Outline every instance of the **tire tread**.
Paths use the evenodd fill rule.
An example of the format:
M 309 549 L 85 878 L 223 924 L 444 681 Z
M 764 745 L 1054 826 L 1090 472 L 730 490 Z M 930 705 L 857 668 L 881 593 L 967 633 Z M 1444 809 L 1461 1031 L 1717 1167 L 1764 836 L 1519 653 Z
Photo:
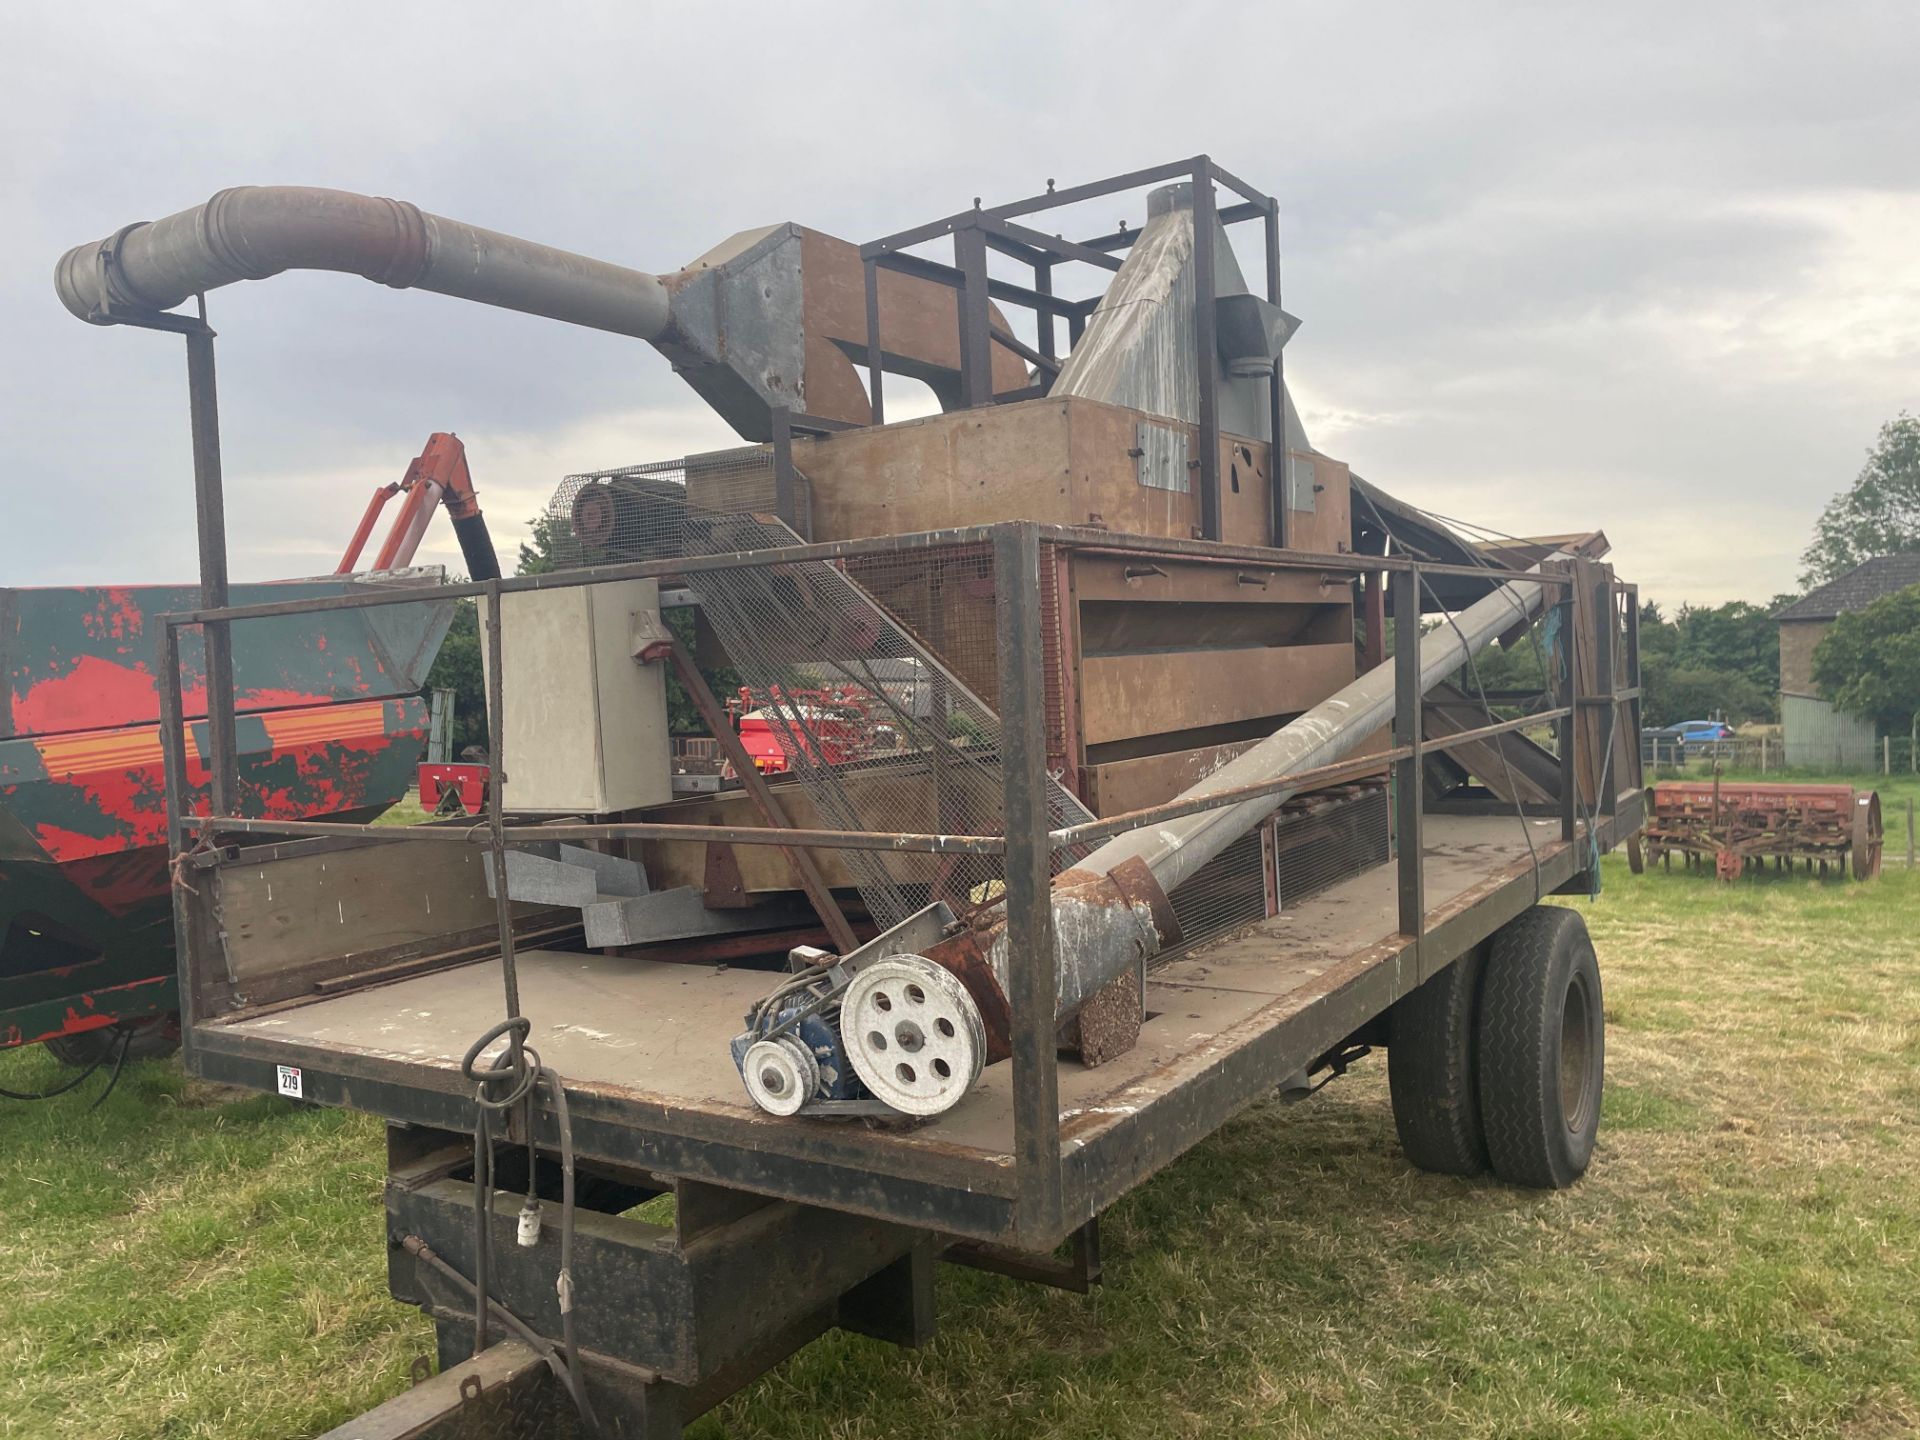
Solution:
M 1388 1065 L 1393 1114 L 1402 1150 L 1410 1164 L 1431 1173 L 1464 1176 L 1482 1175 L 1489 1166 L 1476 1087 L 1474 1015 L 1485 949 L 1476 946 L 1397 1002 L 1391 1014 Z
M 1497 931 L 1491 943 L 1479 997 L 1477 1065 L 1481 1117 L 1489 1159 L 1495 1174 L 1509 1183 L 1544 1189 L 1563 1189 L 1578 1178 L 1585 1165 L 1572 1169 L 1545 1136 L 1559 1116 L 1559 1079 L 1556 1067 L 1550 1074 L 1548 1010 L 1558 1005 L 1556 956 L 1565 948 L 1586 943 L 1585 923 L 1576 911 L 1562 907 L 1537 904 Z

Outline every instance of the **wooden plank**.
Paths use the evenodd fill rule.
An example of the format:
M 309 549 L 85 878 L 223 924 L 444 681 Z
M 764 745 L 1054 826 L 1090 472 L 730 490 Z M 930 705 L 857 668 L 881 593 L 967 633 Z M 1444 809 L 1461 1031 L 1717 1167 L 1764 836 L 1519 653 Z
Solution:
M 896 534 L 1017 519 L 1064 525 L 1085 524 L 1087 516 L 1076 511 L 1068 466 L 1067 425 L 1064 401 L 1038 400 L 975 411 L 956 411 L 874 429 L 851 431 L 795 445 L 795 463 L 811 483 L 814 539 L 820 540 Z
M 1597 632 L 1602 619 L 1594 605 L 1596 585 L 1611 574 L 1611 568 L 1591 559 L 1577 559 L 1572 563 L 1575 583 L 1573 612 L 1574 650 L 1580 696 L 1592 697 L 1609 692 L 1610 687 L 1602 682 L 1598 667 Z M 1581 804 L 1590 810 L 1597 804 L 1602 772 L 1607 760 L 1599 742 L 1604 734 L 1605 717 L 1599 707 L 1583 705 L 1576 719 L 1576 757 Z
M 1148 807 L 1174 798 L 1259 741 L 1250 739 L 1223 744 L 1197 747 L 1090 766 L 1087 771 L 1089 783 L 1088 803 L 1098 816 L 1108 816 Z
M 1111 556 L 1074 551 L 1073 556 L 1075 596 L 1079 601 L 1163 601 L 1351 606 L 1352 588 L 1346 573 L 1310 572 L 1239 563 L 1227 565 L 1148 556 Z
M 879 775 L 849 768 L 840 778 L 861 814 L 892 816 L 900 828 L 910 828 L 904 817 L 919 816 L 930 820 L 934 813 L 925 770 L 894 767 Z M 707 844 L 687 841 L 641 841 L 638 852 L 654 891 L 686 885 L 705 888 Z M 640 817 L 648 822 L 758 827 L 763 823 L 743 791 L 731 791 L 648 809 Z M 759 895 L 798 889 L 797 882 L 783 852 L 776 846 L 736 844 L 732 847 L 746 894 Z M 771 787 L 794 829 L 834 828 L 834 822 L 821 813 L 809 788 L 789 779 Z M 882 853 L 875 856 L 899 884 L 930 883 L 940 856 Z M 850 888 L 857 882 L 838 851 L 820 849 L 814 853 L 824 879 L 833 888 Z
M 818 231 L 799 228 L 806 340 L 805 393 L 810 413 L 867 423 L 870 417 L 867 393 L 854 363 L 864 364 L 868 341 L 864 273 L 857 246 Z M 956 291 L 936 282 L 882 268 L 877 275 L 882 347 L 889 357 L 903 358 L 919 368 L 936 367 L 957 376 L 960 364 Z M 1019 358 L 1003 346 L 992 346 L 994 389 L 1004 393 L 1027 384 L 1027 373 Z M 999 327 L 1011 329 L 999 306 L 990 306 L 990 314 Z
M 1522 734 L 1509 733 L 1451 748 L 1444 753 L 1479 780 L 1495 795 L 1506 802 L 1545 803 L 1558 799 L 1558 758 Z M 1425 733 L 1431 738 L 1444 738 L 1492 723 L 1478 700 L 1445 683 L 1432 692 L 1424 712 Z
M 1302 712 L 1348 684 L 1353 678 L 1353 646 L 1349 643 L 1086 658 L 1082 662 L 1084 730 L 1087 745 Z
M 763 972 L 663 964 L 643 959 L 529 950 L 520 956 L 524 1009 L 539 1018 L 541 1052 L 587 1107 L 603 1098 L 633 1109 L 638 1124 L 670 1133 L 743 1137 L 776 1154 L 809 1153 L 822 1145 L 822 1127 L 765 1116 L 748 1100 L 725 1046 L 745 1008 L 766 992 L 770 978 Z M 1380 963 L 1405 945 L 1394 933 L 1396 896 L 1393 869 L 1383 865 L 1153 972 L 1148 981 L 1148 1020 L 1136 1049 L 1093 1071 L 1066 1061 L 1059 1067 L 1062 1115 L 1072 1134 L 1089 1139 L 1118 1119 L 1173 1092 L 1218 1058 L 1212 1045 L 1281 997 L 1312 1004 L 1316 977 L 1343 965 Z M 498 966 L 478 964 L 233 1021 L 224 1028 L 311 1056 L 315 1046 L 450 1073 L 472 1037 L 499 1017 Z M 983 1163 L 981 1187 L 1002 1194 L 1011 1170 L 1012 1107 L 1010 1067 L 994 1066 L 959 1106 L 919 1127 L 836 1133 L 834 1142 L 859 1147 L 877 1173 L 914 1176 L 936 1157 L 970 1153 Z M 1510 817 L 1433 817 L 1428 820 L 1430 922 L 1438 924 L 1480 887 L 1523 873 L 1530 859 L 1521 825 Z M 1535 844 L 1544 859 L 1555 848 L 1553 820 L 1535 823 Z
M 1295 509 L 1290 512 L 1292 548 L 1318 553 L 1343 554 L 1351 548 L 1351 487 L 1349 467 L 1344 463 L 1313 451 L 1314 483 L 1321 488 L 1315 493 L 1313 511 Z
M 1141 485 L 1135 456 L 1141 420 L 1188 431 L 1190 448 L 1194 429 L 1122 407 L 1077 398 L 1035 400 L 983 410 L 959 411 L 796 443 L 796 464 L 812 484 L 815 540 L 899 533 L 1016 519 L 1107 529 L 1122 533 L 1191 538 L 1199 522 L 1197 493 Z M 1270 447 L 1256 440 L 1221 437 L 1222 521 L 1227 542 L 1268 545 Z M 1349 472 L 1343 463 L 1315 454 L 1315 509 L 1296 512 L 1294 548 L 1342 554 L 1349 547 Z
M 281 973 L 321 962 L 376 955 L 436 938 L 463 934 L 495 924 L 495 905 L 484 887 L 485 852 L 480 846 L 373 844 L 360 848 L 226 865 L 211 874 L 228 966 L 234 979 L 245 987 Z M 515 906 L 521 917 L 540 913 L 540 907 Z
M 363 1415 L 327 1432 L 320 1440 L 455 1440 L 487 1434 L 511 1434 L 518 1428 L 515 1419 L 533 1407 L 533 1392 L 549 1388 L 556 1392 L 545 1403 L 554 1408 L 568 1405 L 542 1356 L 519 1340 L 507 1339 L 425 1380 Z

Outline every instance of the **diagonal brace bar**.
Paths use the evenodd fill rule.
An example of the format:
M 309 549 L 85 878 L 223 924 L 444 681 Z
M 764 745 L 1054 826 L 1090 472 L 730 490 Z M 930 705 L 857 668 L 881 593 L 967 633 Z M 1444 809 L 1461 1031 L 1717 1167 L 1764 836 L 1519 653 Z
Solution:
M 778 801 L 729 722 L 722 706 L 684 649 L 677 641 L 663 640 L 645 647 L 639 658 L 646 661 L 668 658 L 705 724 L 736 771 L 757 811 L 768 826 L 778 829 L 793 829 Z M 836 947 L 844 956 L 860 944 L 810 851 L 799 847 L 782 845 L 781 850 L 788 859 L 801 886 Z

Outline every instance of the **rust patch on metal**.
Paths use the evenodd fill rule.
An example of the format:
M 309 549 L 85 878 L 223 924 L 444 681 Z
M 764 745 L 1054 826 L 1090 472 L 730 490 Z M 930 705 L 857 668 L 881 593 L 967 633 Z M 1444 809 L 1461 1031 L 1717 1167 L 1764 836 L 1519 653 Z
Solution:
M 1128 904 L 1146 904 L 1164 946 L 1181 944 L 1183 936 L 1169 898 L 1144 860 L 1137 856 L 1125 860 L 1108 872 L 1108 877 Z
M 985 1063 L 991 1065 L 1011 1057 L 1011 1008 L 987 957 L 988 946 L 978 930 L 964 929 L 955 935 L 927 949 L 925 957 L 949 970 L 965 985 L 980 1011 L 986 1035 Z
M 746 908 L 754 903 L 747 890 L 733 846 L 729 843 L 711 841 L 706 844 L 703 895 L 704 907 L 710 910 Z

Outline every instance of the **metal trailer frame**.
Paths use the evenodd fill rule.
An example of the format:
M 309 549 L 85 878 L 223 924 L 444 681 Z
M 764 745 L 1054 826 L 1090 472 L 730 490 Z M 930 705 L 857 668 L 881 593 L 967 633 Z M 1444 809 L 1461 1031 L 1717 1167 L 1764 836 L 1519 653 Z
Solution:
M 821 1123 L 790 1122 L 784 1146 L 761 1135 L 750 1150 L 663 1132 L 641 1117 L 584 1096 L 572 1102 L 580 1151 L 613 1160 L 636 1153 L 632 1130 L 646 1131 L 645 1149 L 673 1173 L 933 1227 L 944 1233 L 1050 1251 L 1082 1223 L 1229 1118 L 1282 1075 L 1322 1055 L 1544 893 L 1587 885 L 1595 854 L 1640 825 L 1639 792 L 1622 792 L 1610 772 L 1592 815 L 1582 814 L 1577 783 L 1563 785 L 1559 846 L 1458 913 L 1435 916 L 1424 905 L 1422 756 L 1525 727 L 1557 725 L 1564 776 L 1574 780 L 1577 747 L 1567 736 L 1578 708 L 1601 715 L 1606 753 L 1618 707 L 1638 700 L 1632 686 L 1588 696 L 1569 688 L 1555 708 L 1438 738 L 1422 739 L 1418 685 L 1400 684 L 1393 748 L 1247 788 L 1054 829 L 1047 816 L 1045 700 L 1040 649 L 1041 543 L 1163 553 L 1333 573 L 1389 572 L 1400 665 L 1417 658 L 1417 587 L 1427 574 L 1485 577 L 1486 571 L 1367 556 L 1320 556 L 1009 522 L 992 526 L 606 566 L 447 587 L 437 595 L 488 596 L 723 569 L 916 550 L 946 544 L 991 543 L 1002 580 L 996 594 L 1005 835 L 948 835 L 630 822 L 507 824 L 499 795 L 505 755 L 492 767 L 484 835 L 475 827 L 384 827 L 179 813 L 187 733 L 179 718 L 178 631 L 185 626 L 223 627 L 261 617 L 405 602 L 410 596 L 379 594 L 189 611 L 163 616 L 160 664 L 175 848 L 184 876 L 233 858 L 222 846 L 245 835 L 337 843 L 483 844 L 496 858 L 512 844 L 559 840 L 703 839 L 741 844 L 1004 856 L 1010 943 L 1015 1159 L 1011 1178 L 916 1162 L 917 1177 L 893 1177 L 877 1193 L 858 1144 Z M 1178 1126 L 1063 1148 L 1057 1090 L 1054 938 L 1050 920 L 1051 857 L 1057 849 L 1302 785 L 1322 785 L 1391 768 L 1395 783 L 1400 951 L 1227 1060 L 1185 1105 Z M 316 1052 L 300 1056 L 309 1096 L 327 1103 L 352 1102 L 409 1123 L 460 1129 L 470 1101 L 436 1086 L 398 1078 L 392 1065 Z M 210 1027 L 197 1011 L 194 961 L 208 947 L 184 885 L 174 890 L 186 1063 L 210 1078 L 269 1090 L 286 1048 Z M 516 940 L 503 885 L 497 904 L 501 962 L 512 986 Z M 1569 569 L 1512 579 L 1572 591 Z M 219 773 L 221 736 L 211 730 L 209 764 Z M 486 635 L 499 677 L 499 626 Z M 501 705 L 496 677 L 489 709 Z
M 744 844 L 1003 856 L 1010 950 L 1012 1154 L 1007 1165 L 926 1145 L 888 1157 L 893 1136 L 805 1120 L 756 1125 L 749 1137 L 613 1092 L 568 1088 L 572 1141 L 588 1180 L 629 1201 L 672 1186 L 679 1206 L 672 1229 L 584 1210 L 582 1252 L 629 1296 L 583 1346 L 588 1385 L 625 1435 L 664 1435 L 835 1323 L 912 1344 L 932 1333 L 930 1268 L 936 1255 L 1081 1290 L 1098 1277 L 1097 1215 L 1291 1074 L 1333 1058 L 1403 996 L 1547 894 L 1594 886 L 1599 852 L 1640 828 L 1642 796 L 1603 761 L 1592 810 L 1581 805 L 1582 761 L 1613 754 L 1623 704 L 1638 734 L 1637 603 L 1609 574 L 1554 562 L 1535 574 L 1286 549 L 1285 486 L 1274 485 L 1273 548 L 1218 542 L 1217 406 L 1206 364 L 1201 366 L 1201 490 L 1208 540 L 1142 537 L 1021 522 L 604 567 L 444 587 L 437 597 L 491 599 L 489 720 L 500 734 L 500 597 L 514 592 L 966 544 L 990 544 L 995 560 L 1004 834 L 950 835 L 632 823 L 508 825 L 500 796 L 505 754 L 491 765 L 484 829 L 269 822 L 242 815 L 236 776 L 230 626 L 256 618 L 408 601 L 382 594 L 231 607 L 212 344 L 203 301 L 198 316 L 99 309 L 92 319 L 181 333 L 187 345 L 202 605 L 161 619 L 159 664 L 185 1064 L 210 1079 L 272 1091 L 279 1066 L 298 1065 L 306 1099 L 375 1111 L 391 1121 L 388 1202 L 394 1293 L 421 1302 L 437 1320 L 445 1374 L 339 1432 L 367 1438 L 432 1435 L 435 1421 L 547 1387 L 554 1362 L 550 1250 L 514 1247 L 511 1205 L 489 1217 L 497 1264 L 491 1312 L 514 1337 L 466 1359 L 464 1335 L 478 1308 L 459 1250 L 476 1217 L 458 1178 L 460 1136 L 474 1124 L 474 1101 L 457 1076 L 426 1066 L 240 1033 L 202 1012 L 196 979 L 219 960 L 212 918 L 199 907 L 193 881 L 222 864 L 393 843 L 483 845 L 499 878 L 508 846 L 530 840 L 702 839 Z M 1157 820 L 1387 769 L 1395 780 L 1397 933 L 1338 962 L 1300 1003 L 1265 1007 L 1205 1067 L 1179 1079 L 1152 1106 L 1092 1133 L 1066 1133 L 1061 1120 L 1050 893 L 1055 850 Z M 1302 570 L 1390 585 L 1400 676 L 1390 749 L 1235 791 L 1055 830 L 1048 819 L 1046 698 L 1041 662 L 1042 543 Z M 1084 325 L 1084 306 L 1050 297 L 1052 266 L 1126 248 L 1128 233 L 1073 244 L 1019 227 L 1013 217 L 1159 181 L 1192 178 L 1197 220 L 1265 220 L 1269 298 L 1279 303 L 1277 205 L 1201 157 L 934 223 L 863 249 L 871 321 L 878 266 L 931 274 L 905 247 L 950 232 L 959 264 L 934 276 L 960 289 L 968 404 L 1018 398 L 990 394 L 990 296 Z M 1436 739 L 1422 737 L 1423 697 L 1411 682 L 1425 585 L 1436 577 L 1553 586 L 1568 636 L 1583 582 L 1601 685 L 1589 695 L 1570 662 L 1548 709 Z M 1559 837 L 1435 907 L 1426 902 L 1424 756 L 1544 722 L 1557 728 L 1562 776 Z M 179 630 L 198 625 L 206 633 L 210 815 L 186 813 L 189 733 L 182 718 Z M 559 1118 L 543 1099 L 514 1112 L 498 1140 L 539 1154 L 538 1184 L 560 1141 Z M 517 1014 L 516 931 L 504 882 L 496 885 L 497 950 L 507 1014 Z M 793 505 L 791 437 L 842 427 L 791 412 L 774 429 L 781 508 Z M 985 278 L 987 247 L 1034 265 L 1031 292 Z M 1284 449 L 1283 377 L 1276 364 L 1272 395 L 1274 442 Z M 1202 340 L 1212 329 L 1211 280 L 1202 264 L 1198 321 Z M 1049 377 L 1051 317 L 1034 352 L 1011 346 Z M 771 1254 L 800 1256 L 771 1291 L 763 1269 Z M 882 365 L 870 365 L 874 422 L 883 423 Z M 1625 598 L 1625 666 L 1616 664 L 1612 640 Z M 1215 210 L 1214 182 L 1240 193 L 1245 203 Z M 1076 1248 L 1066 1265 L 1044 1258 L 1066 1240 Z
M 869 395 L 873 425 L 884 425 L 884 353 L 877 273 L 883 268 L 950 287 L 957 292 L 962 404 L 967 409 L 1046 396 L 1061 367 L 1056 352 L 1055 319 L 1065 318 L 1074 344 L 1103 296 L 1076 302 L 1053 294 L 1053 271 L 1062 264 L 1081 263 L 1116 272 L 1140 232 L 1123 226 L 1112 232 L 1075 242 L 1016 222 L 1023 217 L 1156 184 L 1191 182 L 1196 235 L 1209 234 L 1215 221 L 1226 226 L 1259 219 L 1263 227 L 1266 300 L 1281 305 L 1281 262 L 1278 201 L 1244 182 L 1203 154 L 1060 190 L 1049 179 L 1046 193 L 984 209 L 976 196 L 972 209 L 883 237 L 861 247 L 865 290 Z M 1218 372 L 1214 359 L 1217 291 L 1213 246 L 1196 243 L 1194 312 L 1198 408 L 1198 481 L 1202 539 L 1222 539 L 1219 458 Z M 1276 357 L 1269 392 L 1269 419 L 1276 458 L 1270 506 L 1270 538 L 1277 549 L 1290 543 L 1287 488 L 1280 478 L 1286 454 L 1284 348 Z M 1013 392 L 993 393 L 991 346 L 1005 347 L 1040 373 L 1038 382 Z M 1037 349 L 991 324 L 992 300 L 1034 311 L 1037 324 Z M 993 278 L 986 273 L 989 249 L 1032 267 L 1031 287 Z M 914 246 L 951 236 L 955 263 L 945 264 L 909 253 Z M 1238 204 L 1219 205 L 1216 184 L 1241 197 Z
M 986 543 L 995 553 L 1005 833 L 955 835 L 627 822 L 508 824 L 500 801 L 504 754 L 491 769 L 485 825 L 378 827 L 181 813 L 189 734 L 180 719 L 179 630 L 406 599 L 384 594 L 200 609 L 162 617 L 160 674 L 166 729 L 186 1064 L 214 1081 L 273 1090 L 280 1065 L 298 1065 L 305 1099 L 375 1111 L 391 1121 L 389 1207 L 393 1291 L 437 1319 L 443 1371 L 503 1384 L 494 1352 L 472 1358 L 472 1185 L 460 1174 L 474 1103 L 456 1075 L 432 1067 L 237 1032 L 200 1013 L 198 974 L 219 961 L 209 915 L 196 906 L 192 877 L 227 864 L 379 843 L 482 845 L 499 866 L 509 845 L 534 840 L 680 839 L 1003 857 L 1011 952 L 1013 1153 L 1010 1167 L 922 1147 L 888 1165 L 889 1137 L 802 1118 L 731 1136 L 615 1094 L 568 1087 L 572 1142 L 587 1176 L 628 1203 L 673 1187 L 680 1209 L 672 1227 L 583 1211 L 582 1253 L 630 1298 L 583 1325 L 583 1363 L 601 1407 L 634 1418 L 625 1433 L 666 1435 L 832 1324 L 915 1344 L 932 1334 L 931 1265 L 941 1257 L 1082 1290 L 1097 1277 L 1097 1215 L 1291 1074 L 1336 1057 L 1401 997 L 1550 892 L 1590 889 L 1599 851 L 1640 826 L 1640 794 L 1604 774 L 1590 814 L 1581 808 L 1578 763 L 1591 746 L 1611 752 L 1619 707 L 1638 705 L 1635 686 L 1581 694 L 1578 664 L 1566 665 L 1556 706 L 1437 739 L 1422 738 L 1419 686 L 1406 680 L 1418 654 L 1419 588 L 1430 574 L 1485 578 L 1486 571 L 1367 556 L 1323 556 L 1009 522 L 974 528 L 600 567 L 450 587 L 455 595 L 500 596 L 619 580 Z M 1397 936 L 1341 965 L 1309 1002 L 1271 1020 L 1141 1114 L 1096 1134 L 1064 1133 L 1060 1109 L 1050 862 L 1058 848 L 1291 787 L 1324 784 L 1384 769 L 1395 779 Z M 1040 631 L 1043 543 L 1389 578 L 1401 680 L 1390 749 L 1206 798 L 1053 829 L 1046 806 L 1047 729 Z M 1425 903 L 1423 756 L 1549 722 L 1559 731 L 1563 781 L 1558 841 L 1436 909 Z M 513 1246 L 514 1196 L 495 1194 L 492 1296 L 535 1337 L 555 1334 L 550 1255 Z M 555 1112 L 539 1103 L 499 1138 L 552 1154 L 560 1142 Z M 517 1013 L 516 933 L 504 885 L 497 887 L 498 951 L 509 1013 Z M 1559 590 L 1562 623 L 1571 636 L 1575 566 L 1555 565 L 1523 579 Z M 1632 590 L 1601 575 L 1586 614 L 1616 621 Z M 489 625 L 491 715 L 502 709 L 499 625 Z M 805 1256 L 771 1291 L 759 1266 L 772 1252 Z M 1597 625 L 1599 674 L 1615 673 L 1603 624 Z M 511 1384 L 548 1385 L 547 1369 L 516 1369 Z M 1583 746 L 1576 717 L 1586 711 L 1600 722 Z M 216 774 L 223 760 L 216 728 L 206 732 Z M 1045 1257 L 1068 1240 L 1077 1258 L 1064 1264 Z

